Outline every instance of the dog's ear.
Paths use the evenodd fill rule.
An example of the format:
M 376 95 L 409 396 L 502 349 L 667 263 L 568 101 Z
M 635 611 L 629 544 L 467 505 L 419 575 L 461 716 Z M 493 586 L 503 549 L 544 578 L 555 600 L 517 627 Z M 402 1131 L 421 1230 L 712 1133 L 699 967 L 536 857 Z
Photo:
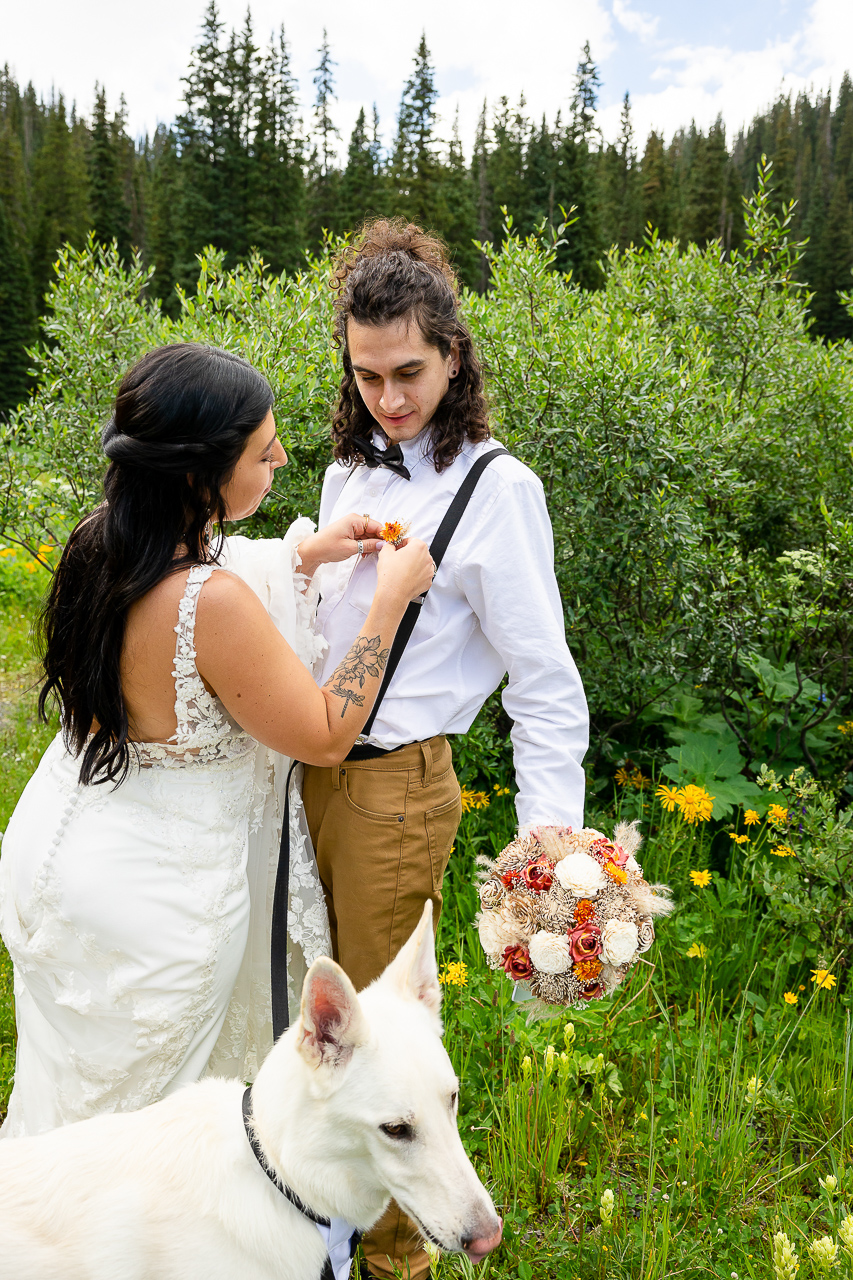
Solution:
M 368 1040 L 369 1032 L 353 984 L 341 968 L 329 958 L 321 957 L 314 962 L 309 970 L 304 983 L 301 1004 L 301 1032 L 297 1049 L 312 1067 L 341 1068 L 347 1064 L 355 1048 Z
M 437 1014 L 441 1004 L 441 988 L 439 983 L 432 925 L 432 902 L 427 900 L 420 920 L 415 930 L 386 971 L 385 975 L 393 983 L 400 994 L 423 1002 L 430 1011 Z

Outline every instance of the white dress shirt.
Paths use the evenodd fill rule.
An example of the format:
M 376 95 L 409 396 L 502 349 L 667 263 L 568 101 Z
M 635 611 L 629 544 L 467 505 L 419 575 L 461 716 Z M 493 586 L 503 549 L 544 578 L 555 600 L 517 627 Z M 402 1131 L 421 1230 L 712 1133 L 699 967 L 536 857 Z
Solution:
M 566 643 L 562 608 L 553 568 L 553 538 L 541 482 L 529 468 L 509 455 L 495 458 L 483 472 L 436 575 L 399 666 L 386 693 L 367 741 L 387 749 L 436 735 L 466 733 L 485 700 L 509 673 L 502 703 L 514 723 L 511 735 L 518 792 L 516 803 L 519 825 L 568 824 L 577 829 L 583 825 L 584 777 L 582 762 L 588 743 L 588 713 L 581 680 Z M 401 445 L 410 481 L 385 468 L 329 466 L 324 480 L 319 521 L 320 528 L 349 513 L 368 514 L 376 520 L 410 522 L 410 534 L 430 543 L 451 501 L 475 460 L 498 442 L 466 443 L 455 461 L 439 475 L 429 455 L 429 432 Z M 362 628 L 377 585 L 375 556 L 320 567 L 318 620 L 329 648 L 317 681 L 326 683 Z M 375 442 L 383 447 L 387 442 L 376 433 Z

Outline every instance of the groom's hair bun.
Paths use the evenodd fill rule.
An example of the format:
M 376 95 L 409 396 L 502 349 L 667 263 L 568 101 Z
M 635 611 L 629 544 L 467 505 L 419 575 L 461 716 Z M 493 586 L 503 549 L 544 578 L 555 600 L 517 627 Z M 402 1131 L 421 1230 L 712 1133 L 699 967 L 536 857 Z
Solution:
M 334 340 L 343 353 L 344 377 L 332 428 L 336 459 L 346 462 L 357 461 L 359 456 L 352 442 L 356 436 L 369 435 L 375 424 L 358 393 L 346 343 L 348 321 L 381 328 L 402 319 L 413 322 L 426 342 L 447 358 L 455 344 L 459 357 L 459 368 L 432 419 L 432 457 L 439 472 L 453 461 L 466 441 L 477 442 L 490 435 L 482 372 L 468 327 L 460 313 L 459 284 L 445 244 L 439 237 L 402 218 L 378 218 L 365 223 L 352 242 L 344 246 L 333 263 L 331 285 L 334 292 Z

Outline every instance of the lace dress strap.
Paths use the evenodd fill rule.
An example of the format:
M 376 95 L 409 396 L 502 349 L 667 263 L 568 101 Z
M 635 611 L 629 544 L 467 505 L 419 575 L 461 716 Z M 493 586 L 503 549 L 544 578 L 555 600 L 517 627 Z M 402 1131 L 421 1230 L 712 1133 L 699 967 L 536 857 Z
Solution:
M 174 667 L 176 732 L 171 740 L 179 747 L 191 747 L 197 745 L 198 732 L 205 720 L 217 730 L 221 729 L 221 718 L 216 701 L 205 688 L 196 665 L 195 628 L 198 601 L 203 584 L 211 577 L 217 566 L 199 564 L 192 566 L 188 574 L 184 593 L 179 604 L 178 621 L 174 629 L 177 637 Z

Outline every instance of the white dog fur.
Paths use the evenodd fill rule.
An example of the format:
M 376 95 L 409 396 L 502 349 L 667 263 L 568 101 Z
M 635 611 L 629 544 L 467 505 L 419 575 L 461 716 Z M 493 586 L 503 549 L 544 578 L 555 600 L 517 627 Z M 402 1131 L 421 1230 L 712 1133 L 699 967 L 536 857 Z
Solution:
M 310 1280 L 319 1280 L 326 1254 L 319 1232 L 270 1182 L 253 1156 L 242 1122 L 240 1081 L 212 1079 L 188 1087 L 140 1112 L 96 1117 L 43 1135 L 0 1142 L 0 1279 L 5 1280 Z M 317 1214 L 345 1219 L 364 1231 L 376 1222 L 392 1196 L 440 1246 L 479 1260 L 500 1242 L 501 1222 L 463 1149 L 456 1126 L 457 1081 L 440 1038 L 440 996 L 428 904 L 417 929 L 386 972 L 358 996 L 342 970 L 328 958 L 315 961 L 305 981 L 300 1019 L 273 1048 L 253 1085 L 254 1127 L 270 1165 Z M 381 1126 L 403 1127 L 395 1138 Z

